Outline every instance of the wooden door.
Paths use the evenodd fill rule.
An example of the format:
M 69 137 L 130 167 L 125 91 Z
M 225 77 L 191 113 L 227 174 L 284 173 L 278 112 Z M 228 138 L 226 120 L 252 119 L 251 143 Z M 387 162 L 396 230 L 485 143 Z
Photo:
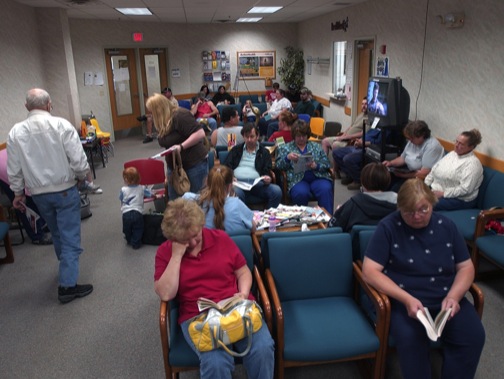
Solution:
M 105 57 L 112 117 L 114 131 L 119 130 L 127 129 L 138 126 L 137 116 L 141 115 L 140 100 L 138 87 L 137 72 L 134 49 L 105 49 Z
M 154 93 L 160 93 L 163 88 L 169 87 L 167 71 L 167 58 L 166 49 L 156 48 L 141 48 L 139 51 L 142 81 L 142 89 L 144 101 Z
M 358 91 L 357 98 L 355 102 L 354 111 L 355 116 L 360 113 L 361 103 L 362 99 L 367 96 L 368 82 L 370 77 L 373 76 L 374 48 L 374 40 L 368 40 L 364 41 L 357 41 L 356 46 L 358 61 L 357 65 L 358 73 L 358 81 L 357 85 Z

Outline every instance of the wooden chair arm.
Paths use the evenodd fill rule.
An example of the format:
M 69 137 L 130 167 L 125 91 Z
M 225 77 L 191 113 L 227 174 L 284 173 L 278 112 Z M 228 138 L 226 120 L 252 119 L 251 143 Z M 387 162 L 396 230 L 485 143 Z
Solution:
M 271 304 L 269 298 L 267 291 L 257 266 L 254 266 L 254 270 L 253 273 L 254 277 L 257 287 L 258 297 L 258 301 L 262 308 L 265 320 L 268 328 L 271 334 L 273 330 L 273 321 Z
M 169 316 L 170 308 L 168 302 L 164 301 L 161 301 L 160 306 L 159 323 L 161 338 L 162 345 L 163 361 L 166 375 L 166 379 L 170 379 L 168 373 L 171 372 L 168 361 L 170 347 L 169 349 L 169 341 L 168 343 L 169 337 Z
M 276 176 L 275 172 L 271 169 L 269 170 L 269 174 L 272 179 L 272 183 L 275 184 L 276 184 Z
M 490 208 L 492 209 L 485 210 L 481 210 L 477 218 L 474 236 L 474 241 L 479 237 L 485 234 L 485 226 L 489 220 L 504 218 L 504 208 Z
M 257 260 L 258 267 L 261 274 L 264 273 L 264 263 L 263 258 L 261 253 L 261 249 L 259 240 L 255 233 L 251 233 L 253 249 L 254 249 L 255 256 Z
M 273 276 L 270 270 L 266 268 L 265 274 L 266 284 L 269 290 L 270 300 L 272 303 L 276 321 L 276 333 L 277 337 L 275 341 L 277 345 L 276 348 L 279 351 L 284 352 L 284 318 L 282 309 L 279 297 L 276 288 Z
M 471 294 L 473 301 L 474 306 L 480 318 L 481 320 L 482 318 L 483 311 L 484 305 L 484 297 L 483 293 L 479 287 L 474 283 L 472 283 L 470 288 L 469 289 L 469 293 Z

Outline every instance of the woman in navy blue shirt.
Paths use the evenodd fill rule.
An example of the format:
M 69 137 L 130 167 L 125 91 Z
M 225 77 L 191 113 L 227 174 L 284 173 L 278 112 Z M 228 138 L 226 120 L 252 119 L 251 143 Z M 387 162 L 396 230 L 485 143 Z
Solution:
M 425 329 L 416 316 L 418 311 L 428 308 L 433 318 L 442 310 L 451 308 L 451 313 L 440 338 L 443 342 L 443 360 L 442 378 L 473 378 L 475 374 L 485 339 L 485 332 L 475 309 L 464 296 L 474 280 L 474 268 L 464 241 L 456 227 L 449 219 L 432 211 L 437 198 L 421 179 L 408 179 L 400 188 L 397 200 L 398 210 L 385 218 L 380 222 L 368 246 L 363 265 L 363 272 L 365 280 L 374 287 L 391 298 L 391 308 L 390 335 L 395 340 L 401 370 L 405 379 L 415 378 L 422 379 L 431 378 L 431 368 L 429 355 L 430 343 Z

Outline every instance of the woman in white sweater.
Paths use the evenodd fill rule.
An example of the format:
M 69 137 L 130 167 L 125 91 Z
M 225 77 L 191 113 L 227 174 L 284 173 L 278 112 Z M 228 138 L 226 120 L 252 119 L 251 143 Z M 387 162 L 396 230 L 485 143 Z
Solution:
M 425 183 L 431 187 L 438 200 L 434 210 L 452 210 L 473 208 L 476 204 L 479 188 L 483 179 L 483 168 L 481 163 L 475 155 L 473 151 L 482 139 L 480 132 L 476 129 L 462 132 L 456 139 L 453 151 L 444 156 L 441 160 L 436 163 L 425 179 Z

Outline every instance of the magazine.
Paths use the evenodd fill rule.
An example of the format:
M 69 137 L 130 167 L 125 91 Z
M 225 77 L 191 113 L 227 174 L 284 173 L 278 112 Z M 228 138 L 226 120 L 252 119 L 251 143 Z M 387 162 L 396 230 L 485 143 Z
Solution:
M 313 159 L 312 155 L 310 154 L 299 155 L 297 162 L 292 161 L 293 167 L 294 174 L 295 173 L 299 173 L 304 172 L 308 169 L 308 165 L 312 163 Z
M 246 191 L 250 191 L 255 185 L 264 179 L 263 177 L 257 177 L 252 184 L 245 182 L 239 181 L 237 180 L 233 182 L 233 185 Z

